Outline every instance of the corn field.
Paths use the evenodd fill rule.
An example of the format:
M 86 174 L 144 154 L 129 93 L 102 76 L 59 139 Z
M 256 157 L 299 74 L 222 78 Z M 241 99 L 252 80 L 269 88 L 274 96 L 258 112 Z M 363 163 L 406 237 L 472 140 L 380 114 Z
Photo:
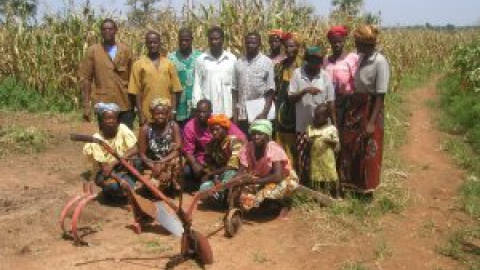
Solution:
M 220 25 L 225 31 L 225 46 L 236 55 L 242 54 L 243 36 L 250 31 L 259 31 L 266 42 L 268 30 L 279 28 L 297 33 L 304 45 L 319 45 L 326 46 L 326 31 L 330 25 L 342 23 L 353 29 L 362 20 L 350 16 L 338 14 L 326 20 L 316 16 L 314 8 L 296 4 L 295 0 L 222 0 L 219 5 L 191 7 L 185 6 L 180 14 L 176 14 L 172 9 L 167 9 L 158 14 L 157 20 L 150 20 L 143 28 L 133 27 L 126 21 L 118 20 L 120 29 L 118 39 L 131 46 L 137 55 L 144 53 L 143 38 L 147 30 L 156 30 L 162 34 L 164 51 L 174 51 L 177 41 L 177 30 L 183 26 L 188 26 L 194 31 L 194 47 L 202 49 L 207 47 L 206 30 L 213 25 Z M 84 12 L 72 12 L 61 17 L 46 17 L 38 24 L 34 26 L 18 23 L 5 23 L 0 29 L 0 80 L 9 77 L 13 77 L 30 88 L 35 89 L 45 95 L 61 95 L 70 99 L 77 104 L 80 93 L 77 75 L 77 67 L 89 45 L 99 41 L 99 27 L 102 17 L 92 15 L 86 8 Z M 391 90 L 396 91 L 403 76 L 423 66 L 430 66 L 448 59 L 456 45 L 470 42 L 478 33 L 472 30 L 456 31 L 451 32 L 420 29 L 413 30 L 401 29 L 390 29 L 382 32 L 380 38 L 380 48 L 389 60 L 392 68 L 392 79 Z M 352 40 L 347 45 L 352 50 Z

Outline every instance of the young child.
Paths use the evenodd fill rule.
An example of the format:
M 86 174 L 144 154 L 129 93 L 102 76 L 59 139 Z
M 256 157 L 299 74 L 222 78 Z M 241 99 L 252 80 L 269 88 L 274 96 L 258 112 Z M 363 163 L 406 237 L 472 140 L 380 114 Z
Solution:
M 319 189 L 329 193 L 336 197 L 340 195 L 339 179 L 336 169 L 336 163 L 335 152 L 338 152 L 340 147 L 338 132 L 335 126 L 329 123 L 329 119 L 331 114 L 328 104 L 319 104 L 314 111 L 314 117 L 312 125 L 308 126 L 307 131 L 307 135 L 309 142 L 309 151 L 308 155 L 309 159 L 309 171 L 308 175 L 311 187 L 315 189 Z

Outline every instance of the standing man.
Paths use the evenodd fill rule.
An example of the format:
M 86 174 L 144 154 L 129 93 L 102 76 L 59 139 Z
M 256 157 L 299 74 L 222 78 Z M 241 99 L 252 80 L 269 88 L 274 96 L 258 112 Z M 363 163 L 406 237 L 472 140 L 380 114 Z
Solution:
M 148 31 L 145 37 L 145 43 L 147 48 L 148 54 L 142 57 L 134 63 L 128 89 L 129 93 L 136 96 L 136 104 L 139 115 L 140 125 L 147 123 L 152 119 L 149 107 L 152 101 L 157 98 L 162 98 L 171 100 L 172 110 L 175 114 L 176 108 L 176 95 L 182 91 L 182 88 L 174 64 L 165 57 L 161 55 L 160 37 L 159 33 L 152 31 Z
M 178 32 L 178 50 L 169 54 L 168 59 L 175 65 L 180 82 L 183 90 L 177 99 L 177 107 L 176 120 L 182 128 L 191 117 L 192 111 L 192 97 L 194 81 L 194 65 L 196 60 L 201 54 L 201 52 L 192 48 L 193 38 L 192 31 L 187 28 L 181 28 Z
M 214 26 L 208 30 L 208 36 L 209 50 L 198 57 L 195 66 L 195 77 L 193 95 L 193 102 L 194 104 L 203 99 L 207 99 L 211 101 L 214 114 L 224 114 L 230 118 L 233 116 L 233 109 L 232 94 L 234 70 L 234 66 L 237 59 L 232 53 L 228 52 L 223 49 L 224 33 L 220 27 Z
M 127 89 L 133 58 L 133 54 L 130 48 L 122 43 L 116 41 L 117 25 L 112 19 L 104 19 L 101 24 L 101 29 L 102 43 L 95 44 L 89 47 L 85 58 L 81 63 L 79 69 L 79 75 L 82 86 L 83 114 L 83 120 L 91 122 L 91 105 L 99 103 L 114 103 L 118 105 L 120 109 L 118 116 L 120 122 L 132 129 L 135 116 L 132 104 L 131 99 L 127 93 Z
M 238 123 L 239 127 L 247 134 L 248 128 L 247 113 L 246 102 L 257 99 L 264 98 L 265 100 L 264 106 L 260 113 L 254 118 L 257 119 L 266 119 L 269 111 L 271 107 L 274 96 L 275 83 L 274 80 L 274 64 L 270 58 L 260 52 L 261 42 L 261 36 L 256 32 L 250 32 L 245 37 L 245 56 L 238 60 L 235 65 L 234 86 L 233 96 L 234 104 L 237 104 L 236 111 L 234 118 Z M 248 119 L 252 122 L 255 119 Z

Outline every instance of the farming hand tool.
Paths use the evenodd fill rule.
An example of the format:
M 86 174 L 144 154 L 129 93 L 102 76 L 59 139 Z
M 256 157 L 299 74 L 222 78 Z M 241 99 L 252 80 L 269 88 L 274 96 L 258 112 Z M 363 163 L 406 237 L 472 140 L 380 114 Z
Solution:
M 192 258 L 197 260 L 204 265 L 213 263 L 213 254 L 207 238 L 197 231 L 192 229 L 192 223 L 191 214 L 185 212 L 182 207 L 182 195 L 180 199 L 179 207 L 163 193 L 156 188 L 153 184 L 136 170 L 132 165 L 122 158 L 104 141 L 89 135 L 76 135 L 72 134 L 71 139 L 75 141 L 97 143 L 102 146 L 105 150 L 117 159 L 124 168 L 125 168 L 135 177 L 156 197 L 161 200 L 152 207 L 153 202 L 147 200 L 139 196 L 132 190 L 128 187 L 126 190 L 134 200 L 136 204 L 133 208 L 137 208 L 142 212 L 155 217 L 157 221 L 161 224 L 168 230 L 175 234 L 181 234 L 181 256 L 186 259 Z M 124 183 L 122 179 L 115 178 L 120 182 L 124 188 L 129 185 Z M 173 210 L 179 219 L 171 215 L 168 209 Z

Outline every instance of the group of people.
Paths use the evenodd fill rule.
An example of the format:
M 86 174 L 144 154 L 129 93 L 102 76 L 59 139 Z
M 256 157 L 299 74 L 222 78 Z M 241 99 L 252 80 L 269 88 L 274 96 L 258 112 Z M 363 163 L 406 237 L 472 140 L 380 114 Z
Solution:
M 345 187 L 368 195 L 379 186 L 383 141 L 383 117 L 384 99 L 389 83 L 389 66 L 387 60 L 376 48 L 379 31 L 372 25 L 360 25 L 353 33 L 356 52 L 346 53 L 343 48 L 350 32 L 343 26 L 333 26 L 326 35 L 331 46 L 330 55 L 320 46 L 302 46 L 302 42 L 295 33 L 274 30 L 269 32 L 270 51 L 268 55 L 261 53 L 262 43 L 261 36 L 256 32 L 249 32 L 244 39 L 244 55 L 238 57 L 224 49 L 224 31 L 219 27 L 211 27 L 207 33 L 209 48 L 203 53 L 193 48 L 193 35 L 189 28 L 181 28 L 178 32 L 178 49 L 164 57 L 160 34 L 149 30 L 145 37 L 146 54 L 135 61 L 132 51 L 124 44 L 116 40 L 117 25 L 112 19 L 105 19 L 101 25 L 102 42 L 90 47 L 80 69 L 83 99 L 84 119 L 90 122 L 93 103 L 99 123 L 99 131 L 95 136 L 104 140 L 123 157 L 138 156 L 138 168 L 161 188 L 180 189 L 178 179 L 183 178 L 186 184 L 204 190 L 246 173 L 252 175 L 252 187 L 240 197 L 244 208 L 256 207 L 265 199 L 284 199 L 289 197 L 299 183 L 324 191 L 334 196 L 340 196 Z M 134 178 L 97 144 L 87 144 L 83 152 L 93 161 L 96 171 L 95 181 L 104 191 L 120 189 L 117 183 L 108 176 L 114 173 L 134 186 Z M 139 120 L 138 140 L 132 131 L 136 113 Z M 213 194 L 221 199 L 225 194 Z M 298 54 L 303 49 L 303 58 Z

